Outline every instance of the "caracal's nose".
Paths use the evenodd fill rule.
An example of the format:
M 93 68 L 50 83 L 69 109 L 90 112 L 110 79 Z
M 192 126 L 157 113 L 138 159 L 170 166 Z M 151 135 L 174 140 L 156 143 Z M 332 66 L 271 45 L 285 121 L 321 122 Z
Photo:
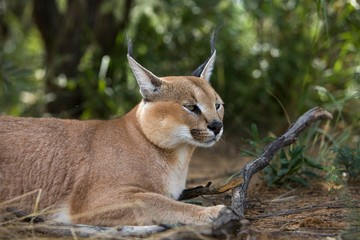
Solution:
M 223 126 L 223 123 L 221 121 L 217 120 L 213 120 L 213 121 L 209 123 L 207 127 L 209 127 L 207 128 L 214 132 L 215 135 L 218 135 L 220 132 Z

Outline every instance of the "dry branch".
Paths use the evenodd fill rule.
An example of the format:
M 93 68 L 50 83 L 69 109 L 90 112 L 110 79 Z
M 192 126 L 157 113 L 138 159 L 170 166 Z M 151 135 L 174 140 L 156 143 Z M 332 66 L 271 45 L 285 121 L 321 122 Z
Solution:
M 18 218 L 23 219 L 21 220 L 25 222 L 29 222 L 36 223 L 45 222 L 45 218 L 44 218 L 40 216 L 31 216 L 27 214 L 28 213 L 16 209 L 11 207 L 7 207 L 6 210 L 6 211 L 11 213 L 15 215 Z
M 304 113 L 295 123 L 294 122 L 284 134 L 266 146 L 262 154 L 256 159 L 246 164 L 240 172 L 226 184 L 223 186 L 212 190 L 210 184 L 208 184 L 204 187 L 198 187 L 192 190 L 191 189 L 184 191 L 181 197 L 182 199 L 186 199 L 190 196 L 192 197 L 202 195 L 207 195 L 207 193 L 214 193 L 218 189 L 225 189 L 237 182 L 240 183 L 235 187 L 233 187 L 232 202 L 230 209 L 224 210 L 214 222 L 213 227 L 214 232 L 228 228 L 227 230 L 231 231 L 241 226 L 241 219 L 244 219 L 244 215 L 248 186 L 253 175 L 268 166 L 276 153 L 282 148 L 290 145 L 295 142 L 300 133 L 308 126 L 315 121 L 326 119 L 332 119 L 332 115 L 328 112 L 318 107 L 316 107 Z
M 32 216 L 22 211 L 12 208 L 7 208 L 7 211 L 15 215 L 21 221 L 26 223 L 9 224 L 6 226 L 8 230 L 23 232 L 25 231 L 34 232 L 50 236 L 57 237 L 79 237 L 83 238 L 112 239 L 122 239 L 128 237 L 143 237 L 148 236 L 152 234 L 161 232 L 166 230 L 170 227 L 164 226 L 155 225 L 147 226 L 123 226 L 118 228 L 108 227 L 104 227 L 80 224 L 70 224 L 58 222 L 51 221 L 47 221 L 43 218 L 38 216 Z M 35 223 L 30 225 L 28 222 Z
M 243 217 L 245 208 L 246 198 L 248 186 L 252 176 L 256 173 L 260 171 L 270 164 L 271 161 L 275 154 L 282 148 L 290 145 L 296 141 L 300 133 L 308 126 L 313 122 L 320 120 L 327 119 L 332 119 L 332 115 L 328 112 L 318 107 L 315 107 L 304 114 L 294 123 L 290 126 L 288 130 L 281 136 L 266 146 L 263 152 L 260 157 L 248 163 L 241 171 L 239 175 L 243 177 L 243 183 L 234 189 L 232 196 L 232 203 L 231 207 L 239 216 Z
M 282 148 L 290 145 L 295 142 L 299 134 L 309 125 L 313 122 L 324 119 L 331 119 L 332 115 L 328 112 L 318 107 L 315 107 L 304 114 L 294 123 L 289 128 L 285 133 L 267 146 L 264 150 L 260 157 L 245 165 L 243 169 L 236 174 L 233 175 L 224 185 L 216 186 L 209 182 L 204 186 L 200 186 L 184 190 L 178 200 L 184 200 L 194 198 L 203 195 L 211 195 L 223 193 L 231 189 L 237 189 L 233 195 L 232 207 L 239 215 L 243 215 L 244 211 L 244 205 L 238 202 L 244 201 L 246 197 L 247 188 L 252 175 L 268 166 L 276 152 Z M 243 198 L 235 196 L 240 194 Z

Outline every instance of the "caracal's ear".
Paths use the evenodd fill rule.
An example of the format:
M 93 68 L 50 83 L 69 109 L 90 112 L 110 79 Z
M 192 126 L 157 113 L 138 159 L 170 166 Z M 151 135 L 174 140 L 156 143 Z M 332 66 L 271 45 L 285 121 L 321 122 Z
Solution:
M 140 92 L 142 96 L 145 100 L 151 100 L 153 99 L 159 94 L 162 83 L 162 80 L 151 72 L 142 66 L 137 62 L 136 62 L 132 56 L 132 44 L 131 40 L 128 39 L 128 52 L 127 56 L 129 64 L 135 77 L 140 88 Z
M 197 77 L 201 77 L 207 80 L 208 81 L 210 81 L 211 76 L 214 66 L 216 56 L 215 41 L 217 30 L 214 30 L 210 41 L 211 49 L 211 56 L 192 73 L 192 75 Z

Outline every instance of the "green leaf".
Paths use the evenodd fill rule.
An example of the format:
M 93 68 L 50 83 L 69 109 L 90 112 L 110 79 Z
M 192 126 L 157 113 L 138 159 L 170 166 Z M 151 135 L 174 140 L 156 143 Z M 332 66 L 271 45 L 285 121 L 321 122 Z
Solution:
M 321 176 L 312 171 L 302 171 L 302 174 L 305 175 L 310 178 L 320 178 Z
M 291 176 L 290 178 L 292 181 L 300 184 L 307 187 L 309 186 L 309 183 L 303 178 L 295 176 Z
M 254 140 L 258 142 L 260 139 L 258 129 L 256 124 L 252 123 L 251 126 L 251 133 Z
M 305 158 L 304 161 L 305 159 L 306 166 L 308 166 L 316 169 L 323 170 L 324 170 L 324 168 L 320 163 L 314 162 L 316 161 L 309 158 Z

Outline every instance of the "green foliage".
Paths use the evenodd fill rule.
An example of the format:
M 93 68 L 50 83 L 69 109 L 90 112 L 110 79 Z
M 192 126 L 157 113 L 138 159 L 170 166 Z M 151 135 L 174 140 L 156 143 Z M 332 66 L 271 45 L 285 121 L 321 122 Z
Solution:
M 300 184 L 304 186 L 308 186 L 310 185 L 308 180 L 315 177 L 320 177 L 316 172 L 319 170 L 323 170 L 323 167 L 310 158 L 306 156 L 304 151 L 306 147 L 302 146 L 296 146 L 292 148 L 289 148 L 287 151 L 283 149 L 280 152 L 279 157 L 274 160 L 268 167 L 264 169 L 264 179 L 266 183 L 270 186 L 279 185 L 287 185 L 293 183 Z
M 14 63 L 9 60 L 5 59 L 0 62 L 0 74 L 1 78 L 0 85 L 0 108 L 1 110 L 13 115 L 19 115 L 21 114 L 26 115 L 29 106 L 35 103 L 37 99 L 35 86 L 36 88 L 37 84 L 35 83 L 29 84 L 29 82 L 33 81 L 33 74 L 32 70 L 14 65 Z M 32 114 L 35 115 L 34 111 Z
M 339 147 L 335 147 L 334 150 L 336 154 L 336 157 L 334 162 L 335 164 L 338 168 L 338 172 L 341 174 L 345 173 L 347 175 L 347 179 L 349 183 L 359 183 L 360 179 L 360 144 L 359 142 L 356 148 L 351 148 L 347 146 Z
M 264 128 L 279 132 L 287 126 L 283 114 L 285 110 L 292 120 L 314 105 L 319 105 L 336 114 L 345 127 L 353 125 L 359 118 L 359 111 L 355 111 L 359 104 L 360 54 L 356 49 L 360 49 L 360 10 L 357 2 L 340 0 L 330 1 L 276 1 L 247 0 L 243 1 L 182 1 L 170 0 L 160 1 L 151 0 L 147 1 L 135 1 L 125 27 L 126 31 L 134 41 L 134 56 L 144 66 L 159 76 L 170 75 L 188 75 L 209 56 L 209 38 L 216 25 L 220 27 L 217 42 L 217 59 L 214 74 L 211 83 L 222 97 L 226 105 L 225 119 L 228 132 L 233 129 L 243 131 L 249 123 L 255 123 Z M 6 1 L 5 9 L 0 13 L 0 29 L 8 29 L 6 34 L 0 35 L 0 42 L 3 47 L 0 57 L 1 84 L 0 101 L 1 113 L 17 115 L 42 115 L 48 104 L 54 96 L 45 86 L 50 70 L 46 68 L 47 54 L 38 25 L 34 24 L 32 14 L 34 1 Z M 134 106 L 140 99 L 135 79 L 128 67 L 126 56 L 126 40 L 125 30 L 116 33 L 114 47 L 109 51 L 104 51 L 100 41 L 80 41 L 76 47 L 79 51 L 81 61 L 75 67 L 76 73 L 71 76 L 64 74 L 58 74 L 50 81 L 70 94 L 80 94 L 82 98 L 80 105 L 82 109 L 80 118 L 106 118 L 122 115 Z M 124 1 L 103 1 L 98 15 L 112 15 L 116 21 L 123 18 Z M 69 4 L 65 1 L 56 1 L 60 14 L 65 14 Z M 20 71 L 26 69 L 28 74 L 26 77 L 9 72 L 9 64 Z M 22 92 L 35 96 L 34 101 L 24 103 L 21 99 Z M 64 60 L 74 56 L 55 56 L 55 66 L 61 66 Z M 91 38 L 96 30 L 86 25 L 86 36 Z M 78 106 L 71 106 L 68 110 L 69 116 Z M 9 84 L 5 76 L 10 76 L 12 89 Z M 66 31 L 60 27 L 57 31 Z M 97 20 L 89 18 L 89 22 Z
M 245 156 L 254 157 L 258 157 L 262 152 L 263 148 L 265 145 L 265 144 L 269 143 L 274 140 L 276 139 L 272 137 L 261 138 L 258 129 L 257 125 L 253 123 L 252 125 L 251 123 L 251 139 L 244 139 L 244 143 L 245 142 L 250 145 L 250 149 L 242 149 L 242 151 Z
M 300 184 L 304 186 L 308 186 L 309 182 L 308 180 L 315 177 L 320 177 L 317 173 L 321 170 L 324 170 L 323 166 L 315 159 L 313 159 L 307 155 L 305 146 L 296 145 L 290 147 L 285 150 L 281 149 L 279 154 L 276 155 L 269 165 L 263 171 L 263 176 L 264 180 L 268 186 L 283 185 L 290 185 L 294 183 Z M 263 152 L 263 148 L 272 141 L 276 139 L 272 137 L 261 138 L 256 125 L 252 123 L 251 128 L 251 139 L 246 139 L 245 142 L 249 144 L 249 149 L 242 149 L 244 155 L 256 158 Z

